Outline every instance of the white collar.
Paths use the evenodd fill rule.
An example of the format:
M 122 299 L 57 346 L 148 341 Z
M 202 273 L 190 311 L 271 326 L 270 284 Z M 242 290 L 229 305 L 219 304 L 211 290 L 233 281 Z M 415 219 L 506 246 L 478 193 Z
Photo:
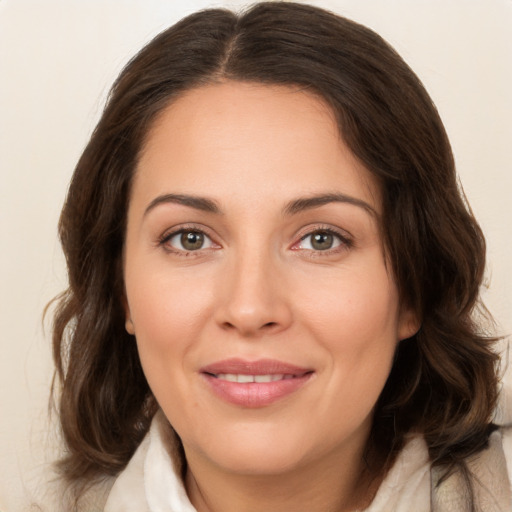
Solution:
M 117 478 L 111 490 L 103 512 L 197 512 L 188 499 L 183 483 L 164 441 L 165 431 L 169 424 L 160 410 L 153 419 L 150 430 L 125 469 Z
M 125 469 L 116 480 L 109 495 L 103 512 L 197 512 L 189 500 L 181 478 L 165 443 L 165 433 L 168 425 L 163 413 L 159 412 L 154 418 L 150 430 Z M 382 512 L 392 510 L 396 512 L 422 512 L 430 510 L 430 469 L 427 450 L 424 440 L 418 437 L 414 437 L 409 440 L 381 485 L 375 498 L 366 512 Z

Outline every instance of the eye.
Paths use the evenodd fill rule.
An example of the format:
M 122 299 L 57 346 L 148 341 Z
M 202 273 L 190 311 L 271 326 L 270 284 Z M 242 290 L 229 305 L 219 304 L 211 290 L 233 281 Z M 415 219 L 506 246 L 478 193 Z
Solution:
M 350 241 L 345 237 L 331 230 L 325 229 L 320 229 L 309 233 L 301 238 L 299 243 L 295 244 L 294 249 L 298 249 L 316 251 L 326 251 L 335 249 L 341 246 L 350 246 Z
M 189 252 L 197 251 L 203 249 L 207 249 L 213 247 L 214 245 L 211 239 L 202 231 L 195 229 L 181 229 L 181 230 L 167 235 L 161 240 L 161 244 L 166 246 L 172 250 L 178 251 Z

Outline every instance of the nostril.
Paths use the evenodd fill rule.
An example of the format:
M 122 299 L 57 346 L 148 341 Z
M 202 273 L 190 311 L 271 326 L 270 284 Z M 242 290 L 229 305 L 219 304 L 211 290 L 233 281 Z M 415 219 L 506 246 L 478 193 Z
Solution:
M 277 322 L 268 322 L 262 325 L 261 325 L 260 329 L 266 330 L 270 330 L 274 328 L 279 325 Z M 237 327 L 235 324 L 225 321 L 222 325 L 223 329 L 230 330 L 237 329 Z

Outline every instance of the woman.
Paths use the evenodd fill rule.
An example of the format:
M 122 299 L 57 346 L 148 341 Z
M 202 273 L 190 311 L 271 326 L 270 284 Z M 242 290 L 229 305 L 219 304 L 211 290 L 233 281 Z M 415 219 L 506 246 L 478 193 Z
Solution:
M 192 15 L 158 36 L 131 61 L 115 83 L 107 107 L 75 171 L 61 219 L 60 233 L 69 271 L 70 289 L 61 299 L 55 316 L 54 354 L 62 390 L 59 409 L 68 455 L 59 465 L 73 493 L 90 510 L 85 491 L 91 486 L 105 511 L 362 510 L 509 510 L 512 502 L 504 449 L 511 440 L 491 422 L 497 395 L 496 357 L 489 337 L 474 316 L 484 265 L 485 241 L 458 188 L 450 146 L 438 114 L 415 74 L 379 36 L 362 26 L 314 7 L 290 3 L 261 3 L 239 16 L 216 9 Z

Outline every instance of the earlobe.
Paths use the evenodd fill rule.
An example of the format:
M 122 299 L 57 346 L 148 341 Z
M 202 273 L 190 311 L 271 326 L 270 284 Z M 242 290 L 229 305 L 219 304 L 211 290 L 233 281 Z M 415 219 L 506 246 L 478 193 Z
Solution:
M 131 318 L 130 310 L 128 304 L 126 296 L 124 295 L 122 299 L 123 306 L 125 313 L 125 328 L 127 332 L 131 335 L 135 335 L 135 330 L 133 322 Z
M 125 328 L 126 330 L 129 334 L 134 335 L 135 333 L 134 325 L 130 317 L 128 315 L 125 322 Z
M 421 323 L 416 313 L 412 309 L 408 308 L 401 312 L 400 316 L 398 332 L 398 340 L 401 341 L 409 338 L 415 335 L 419 331 L 421 327 Z

